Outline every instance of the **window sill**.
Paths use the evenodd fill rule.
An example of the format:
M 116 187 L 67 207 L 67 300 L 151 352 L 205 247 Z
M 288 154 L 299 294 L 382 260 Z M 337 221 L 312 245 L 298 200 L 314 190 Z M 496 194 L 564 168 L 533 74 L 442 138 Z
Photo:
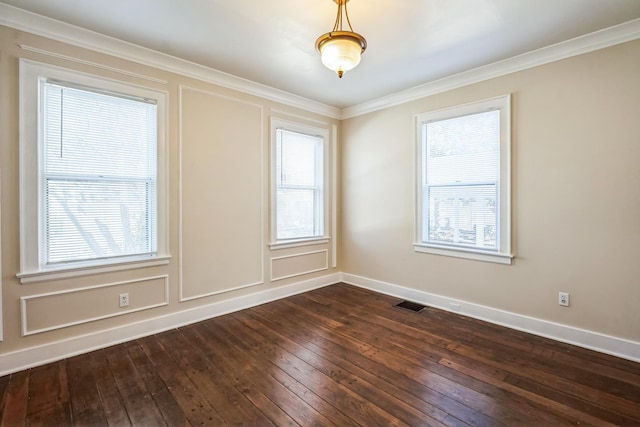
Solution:
M 413 248 L 416 252 L 461 258 L 510 265 L 514 256 L 511 254 L 488 252 L 470 249 L 458 248 L 453 249 L 448 247 L 415 243 Z
M 268 245 L 271 250 L 276 250 L 296 247 L 317 245 L 321 244 L 325 244 L 329 242 L 330 238 L 328 237 L 320 237 L 316 238 L 300 239 L 282 240 Z
M 26 284 L 71 278 L 75 277 L 99 274 L 126 270 L 130 270 L 170 264 L 171 255 L 166 256 L 157 256 L 152 258 L 131 260 L 108 264 L 75 266 L 71 267 L 67 266 L 57 268 L 25 273 L 20 273 L 16 275 L 20 280 L 21 284 Z

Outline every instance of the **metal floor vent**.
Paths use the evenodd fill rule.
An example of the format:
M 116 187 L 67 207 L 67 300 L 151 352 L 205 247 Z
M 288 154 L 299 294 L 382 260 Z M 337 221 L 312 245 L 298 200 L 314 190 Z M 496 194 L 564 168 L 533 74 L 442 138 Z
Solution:
M 425 308 L 426 308 L 426 306 L 418 303 L 405 300 L 395 305 L 397 307 L 398 307 L 416 312 L 419 312 Z

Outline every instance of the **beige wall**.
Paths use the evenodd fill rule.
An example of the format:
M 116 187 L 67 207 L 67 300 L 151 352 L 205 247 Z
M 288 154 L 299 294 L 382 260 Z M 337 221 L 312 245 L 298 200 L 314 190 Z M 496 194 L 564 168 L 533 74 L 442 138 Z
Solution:
M 2 312 L 4 320 L 4 339 L 0 344 L 0 355 L 138 323 L 182 312 L 181 321 L 189 321 L 193 309 L 237 298 L 336 273 L 340 268 L 326 261 L 333 258 L 333 240 L 322 244 L 275 250 L 269 250 L 269 152 L 270 121 L 272 117 L 324 128 L 332 135 L 338 122 L 333 119 L 194 79 L 71 46 L 16 30 L 0 27 L 0 146 L 2 245 Z M 19 227 L 19 58 L 24 58 L 163 91 L 168 94 L 169 231 L 171 260 L 167 265 L 26 284 L 18 281 L 20 244 Z M 122 310 L 118 305 L 118 294 L 129 292 L 130 306 Z M 330 159 L 328 192 L 333 188 L 334 164 Z M 0 373 L 13 367 L 3 366 L 0 358 Z M 328 224 L 331 231 L 334 220 L 330 215 Z
M 540 319 L 640 342 L 640 178 L 640 41 L 635 41 L 487 81 L 344 121 L 342 125 L 341 167 L 342 171 L 341 259 L 344 272 Z M 515 259 L 510 266 L 414 252 L 414 114 L 501 95 L 512 93 L 512 246 Z M 559 290 L 571 293 L 571 307 L 563 308 L 557 304 Z
M 187 77 L 49 40 L 16 30 L 0 27 L 0 131 L 2 295 L 4 339 L 0 344 L 0 372 L 13 367 L 2 365 L 2 357 L 75 338 L 173 316 L 187 322 L 192 311 L 283 287 L 309 279 L 319 279 L 339 271 L 601 333 L 640 342 L 640 318 L 637 307 L 640 300 L 640 192 L 635 188 L 640 180 L 640 84 L 640 40 L 499 78 L 343 121 L 333 119 Z M 169 265 L 22 285 L 19 281 L 19 138 L 18 59 L 25 58 L 161 90 L 168 93 L 169 231 L 171 260 Z M 500 95 L 511 92 L 513 101 L 513 265 L 509 266 L 413 252 L 414 220 L 414 114 Z M 269 122 L 272 117 L 340 131 L 341 141 L 330 172 L 340 203 L 336 206 L 340 238 L 337 265 L 333 248 L 336 236 L 326 244 L 269 251 Z M 571 292 L 571 308 L 557 306 L 557 291 Z M 130 292 L 131 306 L 126 311 L 117 307 L 118 293 Z M 330 217 L 329 231 L 336 225 Z

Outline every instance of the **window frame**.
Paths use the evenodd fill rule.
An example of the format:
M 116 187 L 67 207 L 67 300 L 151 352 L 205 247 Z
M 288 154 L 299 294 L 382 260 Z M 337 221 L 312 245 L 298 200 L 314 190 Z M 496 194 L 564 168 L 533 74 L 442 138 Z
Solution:
M 168 219 L 168 160 L 166 151 L 167 113 L 166 103 L 167 93 L 162 91 L 25 59 L 20 59 L 19 69 L 20 75 L 20 137 L 19 141 L 20 161 L 20 271 L 17 276 L 23 284 L 100 273 L 168 264 L 170 258 L 168 244 L 169 240 Z M 41 84 L 48 80 L 56 80 L 80 87 L 90 88 L 98 92 L 129 95 L 135 98 L 153 99 L 157 107 L 157 188 L 156 203 L 157 229 L 155 238 L 157 242 L 157 252 L 152 254 L 134 255 L 124 257 L 75 261 L 47 266 L 44 259 L 45 231 L 43 227 L 45 214 L 42 195 L 44 153 L 42 119 L 44 113 L 41 96 Z
M 270 212 L 271 216 L 270 249 L 279 249 L 325 243 L 329 241 L 330 237 L 328 233 L 329 223 L 329 129 L 317 127 L 272 117 L 271 122 L 271 151 L 270 172 L 271 207 Z M 286 239 L 277 239 L 277 192 L 278 188 L 277 181 L 277 130 L 287 131 L 322 138 L 322 161 L 320 167 L 322 175 L 321 179 L 320 198 L 322 206 L 317 208 L 316 215 L 321 216 L 315 220 L 319 222 L 320 231 L 317 235 L 306 237 Z
M 513 257 L 511 250 L 511 101 L 511 94 L 501 96 L 438 110 L 423 113 L 415 115 L 415 137 L 416 143 L 415 174 L 416 178 L 415 199 L 415 221 L 414 250 L 418 252 L 506 264 L 511 264 Z M 497 230 L 498 237 L 496 250 L 458 246 L 440 245 L 436 243 L 423 241 L 423 223 L 428 220 L 428 213 L 423 212 L 423 184 L 425 180 L 423 167 L 425 160 L 424 155 L 425 137 L 424 126 L 428 123 L 477 114 L 494 110 L 500 110 L 500 138 L 498 195 Z

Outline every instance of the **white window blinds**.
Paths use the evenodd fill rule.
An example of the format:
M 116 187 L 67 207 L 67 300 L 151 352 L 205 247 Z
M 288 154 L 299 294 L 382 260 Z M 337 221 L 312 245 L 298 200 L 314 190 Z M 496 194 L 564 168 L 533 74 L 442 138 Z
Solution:
M 41 260 L 47 265 L 81 261 L 156 254 L 157 248 L 157 109 L 154 101 L 102 92 L 49 80 L 41 85 L 43 142 L 43 163 L 41 178 L 42 233 Z
M 442 120 L 423 123 L 423 136 L 422 231 L 422 242 L 486 250 L 498 250 L 499 234 L 500 138 L 500 109 Z
M 275 155 L 276 167 L 276 240 L 297 239 L 322 236 L 323 214 L 323 178 L 322 174 L 323 166 L 323 138 L 277 128 L 276 135 L 276 151 Z

